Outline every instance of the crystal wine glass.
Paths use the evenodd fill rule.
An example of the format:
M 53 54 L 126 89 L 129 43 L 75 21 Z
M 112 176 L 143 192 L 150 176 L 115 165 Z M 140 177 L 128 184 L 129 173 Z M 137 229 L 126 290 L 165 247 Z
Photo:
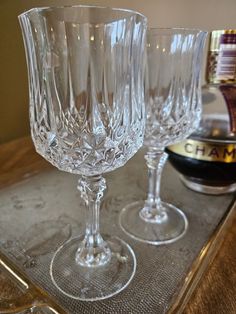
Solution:
M 144 242 L 156 245 L 171 243 L 183 236 L 187 229 L 188 222 L 184 213 L 174 205 L 161 201 L 160 196 L 160 183 L 162 171 L 167 158 L 165 151 L 165 147 L 169 145 L 180 141 L 189 136 L 196 128 L 200 120 L 201 112 L 201 96 L 200 73 L 201 64 L 206 33 L 198 30 L 180 29 L 150 29 L 147 33 L 147 68 L 145 98 L 147 109 L 147 119 L 144 144 L 148 147 L 145 156 L 146 162 L 148 169 L 148 196 L 145 201 L 135 202 L 126 206 L 122 211 L 120 217 L 120 224 L 123 230 L 134 238 Z
M 60 170 L 81 175 L 78 186 L 87 208 L 87 218 L 85 234 L 65 243 L 56 252 L 51 263 L 50 272 L 53 282 L 62 293 L 76 299 L 91 301 L 110 297 L 124 289 L 130 282 L 135 272 L 136 264 L 135 256 L 130 246 L 117 237 L 103 237 L 99 230 L 99 214 L 100 204 L 106 185 L 102 174 L 122 166 L 133 156 L 142 145 L 145 125 L 144 84 L 144 60 L 146 36 L 146 18 L 139 13 L 128 10 L 86 6 L 69 6 L 67 7 L 56 7 L 34 8 L 19 16 L 25 46 L 29 80 L 31 134 L 37 152 Z

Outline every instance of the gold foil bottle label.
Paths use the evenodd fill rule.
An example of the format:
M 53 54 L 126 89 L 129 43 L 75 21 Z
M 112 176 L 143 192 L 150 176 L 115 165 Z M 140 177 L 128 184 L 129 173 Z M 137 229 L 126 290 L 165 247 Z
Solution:
M 236 144 L 219 144 L 201 141 L 191 139 L 187 139 L 180 143 L 169 146 L 168 150 L 176 154 L 190 158 L 205 161 L 214 161 L 228 163 L 236 163 Z

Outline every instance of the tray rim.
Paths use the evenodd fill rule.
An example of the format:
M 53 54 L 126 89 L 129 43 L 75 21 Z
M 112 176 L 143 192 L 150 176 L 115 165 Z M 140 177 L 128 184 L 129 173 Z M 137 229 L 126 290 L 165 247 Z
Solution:
M 47 308 L 51 310 L 55 314 L 67 314 L 63 308 L 55 301 L 53 297 L 49 295 L 46 291 L 33 282 L 30 277 L 13 262 L 11 260 L 7 255 L 0 251 L 0 266 L 7 275 L 9 279 L 9 277 L 16 283 L 18 287 L 24 291 L 20 297 L 13 299 L 9 299 L 9 307 L 1 308 L 0 306 L 0 313 L 5 314 L 9 313 L 10 314 L 17 313 L 35 308 Z
M 185 278 L 184 282 L 180 291 L 177 296 L 175 294 L 172 299 L 175 299 L 172 304 L 168 311 L 168 314 L 181 314 L 184 310 L 186 306 L 197 286 L 200 282 L 204 274 L 208 269 L 216 256 L 225 239 L 227 232 L 232 224 L 234 219 L 236 216 L 236 194 L 234 194 L 234 199 L 232 200 L 225 213 L 214 230 L 209 239 L 203 247 L 194 261 L 189 271 Z

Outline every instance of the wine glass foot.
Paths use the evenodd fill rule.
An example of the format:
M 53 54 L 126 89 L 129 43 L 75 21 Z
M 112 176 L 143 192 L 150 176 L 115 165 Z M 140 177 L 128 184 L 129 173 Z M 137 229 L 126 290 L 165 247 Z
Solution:
M 133 238 L 142 242 L 151 244 L 155 245 L 159 245 L 166 244 L 174 242 L 183 237 L 187 230 L 188 224 L 187 218 L 183 212 L 179 209 L 171 204 L 166 203 L 162 201 L 162 206 L 165 210 L 166 215 L 165 219 L 157 220 L 155 223 L 151 218 L 149 223 L 148 220 L 141 217 L 140 212 L 145 206 L 145 201 L 140 201 L 129 204 L 121 211 L 120 218 L 120 225 L 123 231 L 127 234 Z
M 79 244 L 83 239 L 83 237 L 78 237 L 68 241 L 57 250 L 52 259 L 50 267 L 50 272 L 51 278 L 55 286 L 64 294 L 74 299 L 86 301 L 93 301 L 105 299 L 113 296 L 120 292 L 128 286 L 134 275 L 136 270 L 136 260 L 135 255 L 131 247 L 127 243 L 116 237 L 110 237 L 102 236 L 107 243 L 112 253 L 110 260 L 102 266 L 92 267 L 88 267 L 78 264 L 75 257 Z

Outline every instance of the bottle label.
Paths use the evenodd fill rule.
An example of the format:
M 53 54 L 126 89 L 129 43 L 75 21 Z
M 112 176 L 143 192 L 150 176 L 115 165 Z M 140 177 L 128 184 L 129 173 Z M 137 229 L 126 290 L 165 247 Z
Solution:
M 232 84 L 236 83 L 236 29 L 234 30 L 224 30 L 212 31 L 210 38 L 209 50 L 207 59 L 206 72 L 206 79 L 207 83 L 214 84 L 218 84 L 223 83 Z
M 180 143 L 174 145 L 168 146 L 168 150 L 176 154 L 190 158 L 199 160 L 208 161 L 231 163 L 236 162 L 236 144 L 220 144 L 211 143 L 189 139 L 188 139 Z
M 222 34 L 220 40 L 219 53 L 217 62 L 216 75 L 216 79 L 220 81 L 223 80 L 227 81 L 230 80 L 235 80 L 236 70 L 236 34 Z
M 219 88 L 224 97 L 227 107 L 229 115 L 230 125 L 230 132 L 232 133 L 236 133 L 236 86 L 232 85 L 220 85 Z

